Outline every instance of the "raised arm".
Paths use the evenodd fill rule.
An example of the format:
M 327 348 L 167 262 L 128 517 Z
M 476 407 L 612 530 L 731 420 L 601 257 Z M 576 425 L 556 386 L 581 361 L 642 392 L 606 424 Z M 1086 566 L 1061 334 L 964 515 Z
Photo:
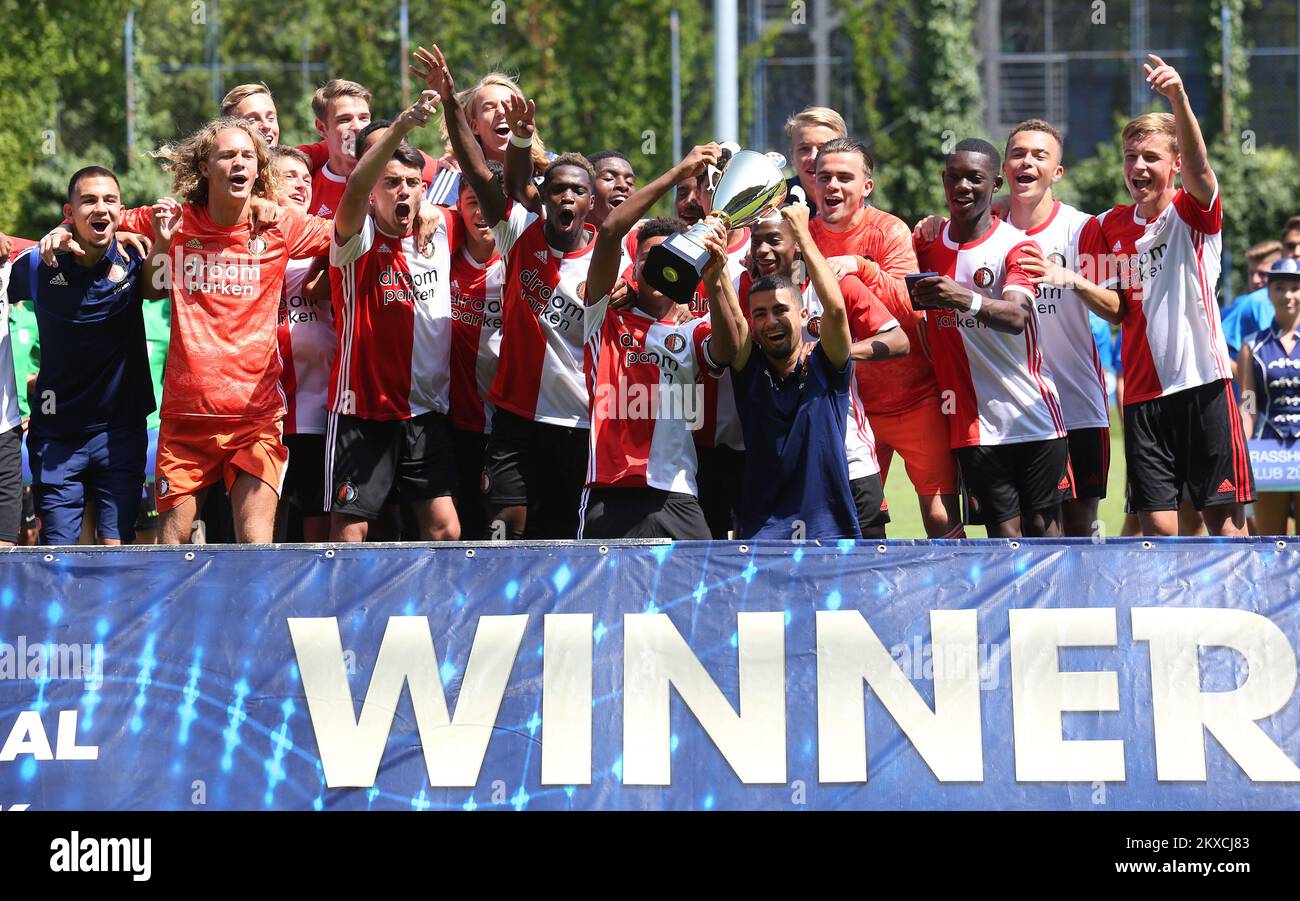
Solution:
M 536 107 L 534 102 L 511 93 L 504 103 L 503 114 L 512 134 L 507 147 L 504 168 L 507 195 L 538 216 L 542 215 L 542 202 L 540 194 L 533 182 L 532 142 L 536 133 L 535 120 Z
M 432 120 L 434 108 L 439 98 L 434 90 L 425 90 L 417 101 L 399 115 L 396 121 L 383 133 L 383 137 L 368 148 L 349 177 L 334 220 L 334 229 L 339 243 L 344 243 L 361 231 L 366 219 L 369 195 L 379 180 L 386 166 L 406 135 L 415 128 L 425 126 Z
M 1179 73 L 1155 54 L 1147 54 L 1153 64 L 1144 64 L 1147 80 L 1156 91 L 1168 99 L 1174 119 L 1182 164 L 1180 175 L 1183 188 L 1196 199 L 1202 208 L 1209 208 L 1217 189 L 1217 181 L 1209 161 L 1205 142 Z
M 622 204 L 611 211 L 599 229 L 588 273 L 586 299 L 588 304 L 597 302 L 611 291 L 620 274 L 619 269 L 622 260 L 623 240 L 627 234 L 646 214 L 655 203 L 681 180 L 699 174 L 709 164 L 716 164 L 721 151 L 716 142 L 696 147 L 677 165 L 634 193 Z
M 463 110 L 456 98 L 453 77 L 439 48 L 434 44 L 432 52 L 421 46 L 413 54 L 414 63 L 409 69 L 441 96 L 444 119 L 454 154 L 459 163 L 462 177 L 467 178 L 477 197 L 486 224 L 491 227 L 506 217 L 508 206 L 506 198 L 494 181 L 481 148 L 471 132 Z
M 742 310 L 733 284 L 728 275 L 727 231 L 720 221 L 711 217 L 705 220 L 712 228 L 705 238 L 705 245 L 711 255 L 702 275 L 709 306 L 711 332 L 710 354 L 719 365 L 730 365 L 733 370 L 745 369 L 752 349 L 747 320 Z
M 852 342 L 846 306 L 837 278 L 813 239 L 808 226 L 809 210 L 805 204 L 791 204 L 780 209 L 781 215 L 790 224 L 813 286 L 823 307 L 819 340 L 825 354 L 836 368 L 843 367 L 851 358 Z

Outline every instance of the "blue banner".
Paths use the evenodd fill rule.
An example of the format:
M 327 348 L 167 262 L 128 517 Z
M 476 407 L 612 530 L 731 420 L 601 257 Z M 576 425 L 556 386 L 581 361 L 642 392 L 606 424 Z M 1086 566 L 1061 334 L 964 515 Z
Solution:
M 266 548 L 14 549 L 0 555 L 0 808 L 46 809 L 1300 809 L 1300 703 L 1296 696 L 1296 645 L 1300 630 L 1298 545 L 1276 540 L 1089 541 L 847 542 L 836 545 L 681 543 L 674 545 L 433 545 Z
M 1248 441 L 1251 464 L 1257 491 L 1266 492 L 1287 492 L 1300 491 L 1300 442 L 1265 438 L 1259 438 Z

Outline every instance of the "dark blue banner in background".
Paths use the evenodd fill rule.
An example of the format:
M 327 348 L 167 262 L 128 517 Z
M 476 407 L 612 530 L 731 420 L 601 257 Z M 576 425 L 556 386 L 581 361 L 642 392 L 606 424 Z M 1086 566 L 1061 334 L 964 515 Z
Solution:
M 11 550 L 0 555 L 0 807 L 40 809 L 1300 809 L 1300 708 L 1296 688 L 1300 555 L 1285 541 L 847 542 L 837 546 L 716 543 L 639 546 L 557 545 Z

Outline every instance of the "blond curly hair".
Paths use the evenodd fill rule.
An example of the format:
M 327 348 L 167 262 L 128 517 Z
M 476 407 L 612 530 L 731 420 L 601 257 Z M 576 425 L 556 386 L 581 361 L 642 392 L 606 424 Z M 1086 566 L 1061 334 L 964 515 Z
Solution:
M 478 94 L 485 88 L 491 86 L 503 87 L 521 99 L 526 99 L 515 78 L 504 72 L 494 71 L 485 75 L 472 87 L 457 93 L 456 97 L 468 120 L 472 122 L 477 112 Z M 549 161 L 546 149 L 539 133 L 535 133 L 531 149 L 534 172 L 540 174 L 545 171 Z M 445 121 L 440 121 L 440 133 L 444 148 L 451 149 Z
M 208 178 L 202 174 L 201 164 L 209 159 L 221 132 L 232 129 L 244 132 L 251 139 L 256 155 L 258 173 L 253 186 L 253 195 L 274 198 L 280 196 L 281 188 L 278 177 L 269 164 L 268 148 L 255 127 L 241 118 L 222 117 L 208 123 L 178 143 L 163 146 L 151 155 L 164 161 L 163 169 L 173 176 L 172 193 L 184 202 L 202 206 L 208 202 Z

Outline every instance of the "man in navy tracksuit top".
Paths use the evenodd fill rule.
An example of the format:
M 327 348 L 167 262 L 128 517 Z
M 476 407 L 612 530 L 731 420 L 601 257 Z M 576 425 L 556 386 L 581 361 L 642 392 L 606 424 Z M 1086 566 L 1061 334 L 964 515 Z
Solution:
M 9 301 L 34 303 L 42 351 L 28 438 L 35 505 L 42 524 L 41 543 L 55 545 L 76 544 L 86 503 L 94 503 L 99 541 L 105 544 L 131 543 L 142 491 L 147 447 L 146 417 L 155 407 L 146 347 L 142 307 L 142 259 L 136 251 L 123 252 L 114 238 L 122 208 L 117 178 L 108 170 L 91 166 L 76 173 L 69 184 L 69 201 L 64 210 L 79 251 L 59 254 L 55 268 L 43 264 L 35 247 L 14 260 L 8 288 Z

